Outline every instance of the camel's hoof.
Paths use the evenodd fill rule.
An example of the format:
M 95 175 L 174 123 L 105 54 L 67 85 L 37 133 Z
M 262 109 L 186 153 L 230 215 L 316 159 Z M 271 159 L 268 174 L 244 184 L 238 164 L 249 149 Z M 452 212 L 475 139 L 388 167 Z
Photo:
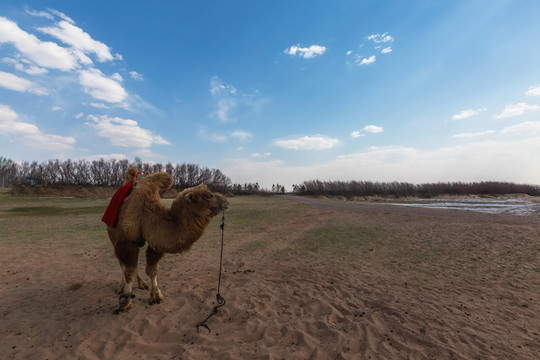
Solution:
M 119 296 L 119 307 L 112 313 L 114 314 L 118 314 L 126 312 L 129 312 L 133 306 L 132 299 L 134 298 L 134 294 L 127 294 L 125 293 Z
M 159 304 L 163 302 L 164 300 L 164 298 L 159 289 L 156 289 L 151 291 L 149 302 L 150 305 Z
M 148 290 L 149 288 L 149 287 L 141 278 L 138 282 L 138 288 L 144 290 Z

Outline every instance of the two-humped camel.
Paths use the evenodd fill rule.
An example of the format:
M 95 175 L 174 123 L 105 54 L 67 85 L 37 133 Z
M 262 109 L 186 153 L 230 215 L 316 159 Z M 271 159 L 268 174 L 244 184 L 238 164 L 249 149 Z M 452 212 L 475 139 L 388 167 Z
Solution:
M 212 218 L 229 207 L 229 203 L 225 197 L 217 193 L 213 193 L 204 184 L 181 191 L 168 209 L 162 202 L 159 195 L 159 191 L 169 189 L 173 182 L 172 178 L 167 172 L 159 172 L 138 181 L 129 198 L 121 207 L 118 217 L 118 221 L 115 227 L 107 226 L 108 235 L 114 247 L 114 251 L 122 269 L 122 281 L 119 291 L 119 306 L 115 313 L 125 312 L 132 308 L 133 288 L 133 282 L 137 280 L 139 289 L 148 289 L 147 284 L 139 277 L 137 265 L 140 247 L 147 243 L 146 258 L 146 273 L 151 279 L 150 297 L 149 304 L 161 303 L 164 299 L 158 287 L 157 282 L 158 263 L 165 253 L 181 253 L 189 250 L 195 241 L 201 237 Z M 124 185 L 131 182 L 137 170 L 133 168 L 129 168 L 125 175 Z

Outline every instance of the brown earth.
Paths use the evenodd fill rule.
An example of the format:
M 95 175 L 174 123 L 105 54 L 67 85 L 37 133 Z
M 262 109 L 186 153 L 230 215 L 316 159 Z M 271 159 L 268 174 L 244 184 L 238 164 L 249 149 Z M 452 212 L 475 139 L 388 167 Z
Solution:
M 117 187 L 91 186 L 33 186 L 13 185 L 11 191 L 14 196 L 46 196 L 59 197 L 64 196 L 68 197 L 91 198 L 111 198 L 118 189 Z M 170 189 L 161 193 L 162 197 L 167 198 L 175 198 L 179 191 L 176 189 Z
M 220 240 L 219 219 L 213 222 L 209 231 L 189 253 L 181 256 L 167 255 L 160 264 L 159 283 L 165 297 L 164 304 L 148 306 L 148 291 L 137 290 L 132 312 L 118 316 L 111 313 L 118 303 L 114 291 L 119 284 L 120 270 L 99 220 L 101 214 L 56 216 L 47 221 L 37 216 L 0 216 L 4 237 L 0 254 L 1 272 L 0 309 L 2 316 L 0 331 L 0 354 L 7 359 L 401 359 L 539 359 L 540 353 L 540 217 L 483 214 L 471 212 L 398 207 L 380 204 L 302 198 L 243 197 L 231 199 L 232 207 L 226 217 L 224 258 L 221 294 L 228 302 L 207 322 L 212 331 L 197 332 L 194 325 L 209 315 L 215 302 Z

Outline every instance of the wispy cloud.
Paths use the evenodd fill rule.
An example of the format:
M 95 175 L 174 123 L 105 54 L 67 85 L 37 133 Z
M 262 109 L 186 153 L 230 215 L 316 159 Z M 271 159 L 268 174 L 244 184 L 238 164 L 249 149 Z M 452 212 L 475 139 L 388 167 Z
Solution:
M 37 95 L 42 96 L 50 94 L 45 88 L 41 87 L 29 80 L 22 78 L 10 73 L 0 71 L 0 87 L 6 88 L 10 90 L 21 92 L 28 92 Z
M 453 137 L 458 138 L 467 138 L 478 137 L 494 133 L 496 132 L 493 130 L 486 130 L 488 131 L 477 132 L 473 132 L 457 134 L 453 135 Z
M 501 133 L 506 134 L 513 134 L 517 135 L 526 134 L 533 134 L 540 133 L 540 121 L 530 121 L 528 122 L 524 122 L 519 124 L 504 128 L 501 132 Z
M 12 64 L 15 68 L 15 69 L 19 71 L 24 72 L 30 75 L 37 75 L 49 73 L 47 69 L 39 67 L 26 59 L 15 59 L 6 57 L 1 60 L 5 63 Z
M 252 138 L 252 134 L 248 132 L 246 132 L 242 130 L 236 130 L 238 131 L 233 131 L 230 135 L 231 137 L 236 138 L 242 140 L 248 140 Z
M 40 17 L 46 18 L 50 20 L 54 20 L 54 16 L 50 13 L 46 11 L 39 11 L 27 9 L 24 11 L 31 16 Z
M 141 81 L 143 80 L 143 75 L 135 71 L 130 71 L 129 73 L 132 79 L 133 78 L 134 80 Z
M 118 117 L 110 117 L 106 115 L 99 116 L 93 115 L 88 115 L 87 117 L 90 121 L 85 124 L 96 129 L 99 136 L 109 138 L 112 145 L 124 147 L 132 147 L 147 148 L 154 144 L 162 145 L 170 143 L 160 136 L 154 134 L 149 130 L 140 127 L 137 121 L 129 119 L 125 119 Z
M 210 115 L 223 123 L 231 123 L 236 121 L 238 116 L 244 111 L 259 111 L 267 101 L 267 99 L 261 97 L 258 91 L 251 93 L 246 93 L 237 89 L 233 85 L 224 83 L 218 76 L 212 76 L 210 83 L 210 92 L 215 102 L 216 109 Z
M 368 125 L 366 126 L 360 130 L 355 131 L 351 132 L 350 136 L 353 138 L 357 138 L 365 136 L 365 133 L 379 133 L 383 132 L 383 128 L 375 125 Z
M 378 44 L 382 43 L 393 42 L 394 40 L 394 38 L 392 36 L 388 35 L 388 32 L 386 32 L 382 34 L 376 33 L 378 34 L 372 34 L 366 37 L 366 39 Z
M 339 139 L 331 138 L 317 134 L 313 136 L 304 136 L 299 138 L 293 139 L 279 140 L 275 140 L 275 144 L 280 147 L 287 149 L 300 150 L 321 150 L 330 149 L 334 147 L 339 144 Z
M 224 122 L 228 122 L 232 121 L 231 112 L 237 107 L 238 103 L 237 91 L 235 87 L 231 85 L 222 83 L 222 82 L 217 76 L 213 76 L 210 82 L 210 91 L 216 102 L 216 110 L 212 113 L 219 121 Z
M 393 42 L 394 38 L 386 33 L 380 34 L 372 34 L 363 38 L 369 43 L 373 43 L 376 45 L 364 46 L 367 44 L 365 43 L 360 44 L 359 48 L 365 48 L 361 52 L 369 52 L 368 48 L 372 48 L 371 52 L 379 52 L 382 54 L 388 54 L 393 51 L 392 47 L 387 44 Z M 348 58 L 347 63 L 351 65 L 363 66 L 372 64 L 376 62 L 376 55 L 372 55 L 366 56 L 357 52 L 350 50 L 346 52 Z
M 540 85 L 536 86 L 531 86 L 525 93 L 526 95 L 531 96 L 540 96 Z
M 271 156 L 272 154 L 269 152 L 265 152 L 267 153 L 255 153 L 251 154 L 251 157 L 258 158 L 266 158 Z
M 117 153 L 114 153 L 110 154 L 100 154 L 85 156 L 79 159 L 84 159 L 91 162 L 92 161 L 98 161 L 102 159 L 107 161 L 108 160 L 112 160 L 127 159 L 127 157 L 125 154 Z
M 376 61 L 376 57 L 377 56 L 373 55 L 367 58 L 363 58 L 360 56 L 359 56 L 355 59 L 355 63 L 360 66 L 367 65 L 374 63 Z
M 501 113 L 496 115 L 495 116 L 496 119 L 500 119 L 518 116 L 523 114 L 527 111 L 540 109 L 540 106 L 536 105 L 532 105 L 525 103 L 519 103 L 515 104 L 511 104 L 507 105 Z
M 203 126 L 201 126 L 198 133 L 199 138 L 204 139 L 202 140 L 218 143 L 224 143 L 230 140 L 230 139 L 234 139 L 242 141 L 248 141 L 254 136 L 250 133 L 242 130 L 237 130 L 230 132 L 209 132 L 207 128 Z
M 327 49 L 325 46 L 317 45 L 312 45 L 308 47 L 301 47 L 297 44 L 285 49 L 284 53 L 294 56 L 298 56 L 307 59 L 311 59 L 317 56 L 323 55 Z
M 19 136 L 23 142 L 29 147 L 33 149 L 57 151 L 72 149 L 76 141 L 73 137 L 67 137 L 51 134 L 43 133 L 36 125 L 18 120 L 18 114 L 9 107 L 10 106 L 0 104 L 0 134 L 4 134 L 12 136 L 17 140 Z
M 470 109 L 464 110 L 456 114 L 452 115 L 452 120 L 460 120 L 468 118 L 478 114 L 483 111 L 485 111 L 488 109 L 484 108 L 480 108 L 478 109 Z

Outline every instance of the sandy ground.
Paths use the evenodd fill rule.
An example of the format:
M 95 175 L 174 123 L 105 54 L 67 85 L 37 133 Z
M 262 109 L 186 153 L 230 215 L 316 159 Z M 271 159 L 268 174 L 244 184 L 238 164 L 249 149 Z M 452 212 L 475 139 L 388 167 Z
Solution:
M 424 359 L 540 359 L 540 218 L 533 216 L 490 215 L 461 211 L 406 208 L 385 205 L 309 199 L 279 199 L 284 202 L 303 202 L 298 213 L 275 221 L 261 222 L 255 228 L 234 223 L 232 208 L 227 220 L 221 294 L 228 302 L 208 322 L 211 332 L 202 329 L 199 335 L 194 326 L 210 313 L 215 303 L 219 257 L 220 230 L 210 230 L 187 255 L 166 255 L 160 264 L 159 283 L 166 300 L 160 305 L 148 306 L 148 291 L 135 289 L 134 309 L 128 314 L 112 315 L 118 301 L 114 291 L 119 283 L 120 271 L 103 227 L 103 240 L 97 248 L 50 244 L 46 241 L 31 245 L 5 245 L 0 253 L 1 272 L 0 307 L 2 322 L 0 329 L 0 357 L 7 359 Z M 343 243 L 307 242 L 306 237 L 315 238 L 321 228 L 343 237 Z M 42 237 L 54 235 L 53 223 Z

